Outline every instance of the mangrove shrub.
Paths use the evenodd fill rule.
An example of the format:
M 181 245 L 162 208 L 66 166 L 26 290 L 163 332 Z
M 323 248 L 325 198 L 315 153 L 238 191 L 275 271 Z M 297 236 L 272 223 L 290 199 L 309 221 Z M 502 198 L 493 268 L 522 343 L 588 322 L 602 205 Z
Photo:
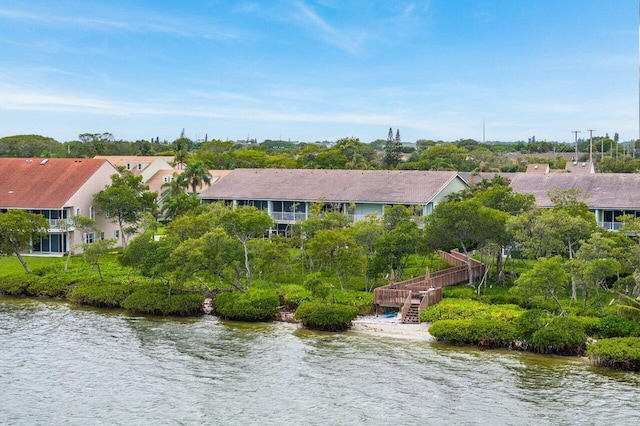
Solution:
M 629 337 L 625 338 L 615 338 L 603 339 L 590 345 L 587 350 L 587 356 L 595 365 L 604 367 L 634 371 L 640 371 L 640 338 L 634 337 Z
M 354 306 L 350 306 L 339 304 L 330 304 L 320 301 L 303 302 L 295 312 L 295 319 L 302 322 L 305 327 L 312 329 L 326 331 L 343 331 L 351 328 L 351 321 L 357 317 L 358 313 L 358 309 Z
M 581 355 L 585 352 L 587 337 L 583 326 L 577 319 L 570 317 L 554 317 L 546 326 L 533 333 L 531 340 L 532 345 L 537 352 L 548 354 L 573 355 Z
M 261 289 L 253 288 L 243 292 L 238 292 L 222 293 L 217 295 L 214 301 L 214 307 L 217 314 L 224 319 L 253 322 L 266 321 L 272 321 L 279 310 L 280 300 L 276 291 L 269 289 Z

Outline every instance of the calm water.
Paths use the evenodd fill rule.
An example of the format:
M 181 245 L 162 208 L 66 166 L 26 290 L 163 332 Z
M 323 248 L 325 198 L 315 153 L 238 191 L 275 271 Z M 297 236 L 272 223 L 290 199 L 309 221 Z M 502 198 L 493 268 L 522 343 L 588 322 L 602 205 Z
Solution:
M 577 359 L 551 358 L 505 351 L 499 352 L 445 347 L 438 344 L 355 333 L 327 334 L 306 331 L 289 324 L 245 324 L 222 322 L 213 317 L 182 320 L 131 316 L 120 312 L 83 309 L 61 302 L 0 298 L 0 424 L 91 424 L 340 425 L 363 424 L 405 425 L 430 424 L 481 424 L 546 425 L 575 424 L 640 425 L 640 374 L 600 371 Z

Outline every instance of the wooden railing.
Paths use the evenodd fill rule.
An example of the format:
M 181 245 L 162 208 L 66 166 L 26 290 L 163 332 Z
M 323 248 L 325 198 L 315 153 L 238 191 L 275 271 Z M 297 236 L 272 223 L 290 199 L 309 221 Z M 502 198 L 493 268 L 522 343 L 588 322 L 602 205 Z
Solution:
M 413 297 L 411 293 L 410 293 L 405 300 L 400 312 L 401 314 L 400 318 L 406 318 L 406 316 L 411 306 Z
M 435 304 L 442 300 L 442 288 L 448 286 L 464 283 L 469 280 L 469 269 L 465 255 L 454 250 L 449 253 L 438 251 L 441 257 L 448 263 L 454 265 L 453 267 L 407 280 L 393 283 L 374 289 L 374 304 L 379 306 L 396 307 L 401 308 L 401 318 L 404 318 L 411 304 L 412 297 L 421 297 L 419 312 L 427 307 Z M 476 280 L 484 275 L 485 268 L 482 263 L 470 257 L 472 275 Z

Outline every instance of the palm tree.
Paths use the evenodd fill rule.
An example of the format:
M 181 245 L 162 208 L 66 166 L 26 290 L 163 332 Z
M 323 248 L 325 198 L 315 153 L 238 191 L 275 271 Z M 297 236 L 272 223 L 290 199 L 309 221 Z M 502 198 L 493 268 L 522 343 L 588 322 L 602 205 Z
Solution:
M 184 192 L 188 185 L 185 178 L 183 174 L 174 173 L 171 180 L 167 182 L 162 184 L 161 189 L 162 187 L 161 198 L 176 196 Z
M 193 161 L 188 164 L 183 174 L 182 175 L 185 181 L 190 185 L 192 189 L 192 193 L 197 193 L 197 187 L 204 184 L 210 185 L 212 181 L 212 177 L 207 167 L 204 162 L 200 161 Z

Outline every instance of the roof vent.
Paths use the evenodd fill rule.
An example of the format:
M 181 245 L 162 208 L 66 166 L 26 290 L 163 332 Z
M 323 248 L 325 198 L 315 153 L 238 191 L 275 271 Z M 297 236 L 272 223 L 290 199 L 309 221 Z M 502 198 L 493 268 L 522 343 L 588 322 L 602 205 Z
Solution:
M 40 165 L 45 165 L 49 160 L 50 159 L 47 158 L 43 159 L 40 163 Z

